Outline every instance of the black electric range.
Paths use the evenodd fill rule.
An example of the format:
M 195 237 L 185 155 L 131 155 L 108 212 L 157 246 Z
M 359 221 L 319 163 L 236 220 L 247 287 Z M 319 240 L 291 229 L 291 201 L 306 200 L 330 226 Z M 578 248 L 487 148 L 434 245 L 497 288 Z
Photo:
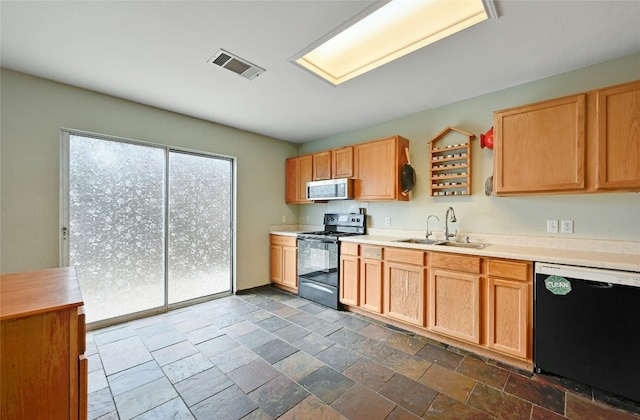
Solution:
M 317 303 L 336 309 L 340 309 L 339 300 L 339 273 L 340 238 L 342 237 L 366 234 L 366 216 L 362 214 L 337 214 L 333 213 L 324 215 L 324 231 L 298 233 L 297 245 L 298 249 L 298 295 Z

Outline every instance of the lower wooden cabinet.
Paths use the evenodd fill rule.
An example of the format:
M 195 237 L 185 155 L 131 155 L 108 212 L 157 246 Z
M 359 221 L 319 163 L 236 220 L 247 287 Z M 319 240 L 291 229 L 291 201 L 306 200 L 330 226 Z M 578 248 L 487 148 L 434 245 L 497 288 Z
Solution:
M 384 283 L 384 314 L 389 317 L 422 327 L 425 326 L 425 275 L 426 269 L 424 265 L 425 253 L 421 251 L 393 248 L 389 248 L 385 250 Z
M 480 288 L 480 275 L 437 269 L 432 269 L 430 276 L 430 289 L 429 294 L 430 318 L 429 327 L 434 331 L 476 344 L 480 344 L 480 305 L 481 301 Z
M 383 276 L 382 247 L 361 246 L 360 269 L 360 307 L 367 310 L 378 313 L 382 313 L 382 286 Z
M 532 262 L 443 252 L 427 252 L 415 249 L 343 242 L 341 250 L 341 302 L 351 308 L 363 309 L 373 316 L 426 336 L 526 368 L 532 367 L 533 319 L 532 285 L 533 279 Z
M 353 306 L 359 306 L 359 296 L 360 292 L 359 283 L 359 245 L 352 243 L 342 243 L 340 250 L 340 302 L 346 305 Z
M 271 244 L 270 249 L 270 280 L 276 284 L 287 288 L 292 291 L 297 291 L 297 245 L 295 236 L 271 235 L 270 240 Z
M 532 306 L 531 301 L 532 279 L 532 264 L 524 261 L 514 261 L 492 259 L 488 260 L 488 301 L 486 313 L 487 333 L 487 345 L 496 351 L 522 358 L 531 357 L 530 351 L 532 340 Z
M 0 277 L 1 299 L 0 306 L 1 332 L 0 419 L 86 419 L 88 414 L 88 359 L 84 356 L 86 344 L 86 329 L 82 298 L 74 269 L 65 267 L 24 273 L 7 274 Z
M 476 344 L 480 344 L 481 336 L 480 330 L 481 322 L 481 284 L 482 258 L 475 256 L 459 255 L 447 253 L 431 253 L 429 300 L 429 327 L 435 331 L 449 336 Z

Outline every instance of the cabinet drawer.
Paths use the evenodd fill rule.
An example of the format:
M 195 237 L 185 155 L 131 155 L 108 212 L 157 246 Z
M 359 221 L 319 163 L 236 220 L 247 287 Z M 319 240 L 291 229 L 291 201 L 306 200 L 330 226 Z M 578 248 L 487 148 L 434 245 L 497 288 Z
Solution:
M 481 257 L 459 255 L 439 253 L 431 253 L 431 266 L 434 267 L 457 271 L 480 274 L 481 270 Z
M 423 251 L 413 250 L 401 248 L 385 248 L 385 260 L 421 266 L 425 265 L 425 252 Z
M 364 246 L 361 246 L 361 257 L 363 258 L 381 260 L 383 255 L 383 251 L 382 247 L 366 246 L 362 245 Z
M 292 247 L 296 247 L 296 243 L 297 237 L 293 236 L 273 235 L 271 235 L 271 244 L 274 245 L 288 246 Z
M 488 274 L 492 277 L 499 277 L 525 281 L 531 280 L 529 272 L 530 263 L 523 261 L 518 261 L 502 260 L 490 259 L 488 262 Z
M 359 244 L 355 243 L 345 242 L 341 242 L 340 251 L 341 255 L 352 255 L 357 256 L 358 254 L 359 248 Z

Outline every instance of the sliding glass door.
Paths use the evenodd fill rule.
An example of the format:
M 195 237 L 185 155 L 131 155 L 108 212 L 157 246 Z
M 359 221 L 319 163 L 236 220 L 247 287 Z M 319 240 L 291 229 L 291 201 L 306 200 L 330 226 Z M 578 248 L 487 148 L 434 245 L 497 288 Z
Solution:
M 169 156 L 169 205 L 168 300 L 170 304 L 230 290 L 231 267 L 232 257 L 231 253 L 232 235 L 231 223 L 232 195 L 232 174 L 230 161 L 185 153 L 171 152 Z
M 169 306 L 232 291 L 233 163 L 231 159 L 202 154 L 194 154 L 163 147 L 65 132 L 63 142 L 64 174 L 62 240 L 63 264 L 75 266 L 85 302 L 88 323 L 131 317 L 138 313 L 166 310 Z

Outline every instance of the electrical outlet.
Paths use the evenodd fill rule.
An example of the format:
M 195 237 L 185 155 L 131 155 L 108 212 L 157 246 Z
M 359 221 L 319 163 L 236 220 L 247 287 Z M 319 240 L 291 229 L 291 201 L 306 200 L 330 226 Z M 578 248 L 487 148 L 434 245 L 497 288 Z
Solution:
M 558 220 L 547 220 L 547 233 L 558 233 L 559 229 L 558 228 Z
M 572 234 L 574 230 L 574 221 L 572 220 L 562 220 L 561 223 L 561 233 L 566 234 Z
M 385 217 L 385 227 L 390 227 L 391 225 L 391 221 L 390 217 Z
M 306 219 L 307 224 L 310 220 L 310 216 L 307 215 L 306 218 Z
M 287 217 L 286 219 L 286 215 L 282 215 L 281 217 L 281 221 L 282 223 L 286 223 Z

